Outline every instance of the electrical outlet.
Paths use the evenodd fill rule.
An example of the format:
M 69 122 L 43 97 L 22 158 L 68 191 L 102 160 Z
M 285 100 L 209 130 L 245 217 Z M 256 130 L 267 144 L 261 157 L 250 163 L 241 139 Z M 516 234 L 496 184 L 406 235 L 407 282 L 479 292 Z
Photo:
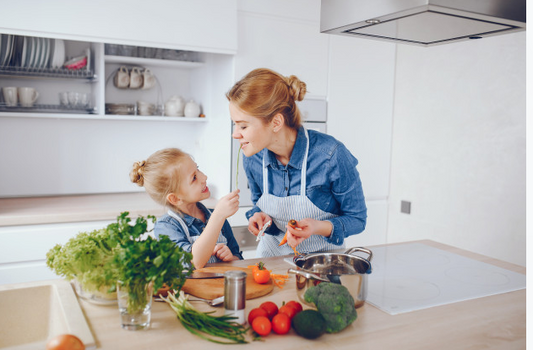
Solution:
M 401 213 L 411 214 L 411 202 L 402 200 L 401 203 Z

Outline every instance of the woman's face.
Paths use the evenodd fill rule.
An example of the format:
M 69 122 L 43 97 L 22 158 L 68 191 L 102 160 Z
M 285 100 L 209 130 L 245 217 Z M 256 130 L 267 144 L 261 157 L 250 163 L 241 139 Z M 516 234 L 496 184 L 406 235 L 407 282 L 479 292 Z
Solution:
M 202 200 L 208 199 L 210 196 L 210 191 L 206 184 L 207 176 L 199 170 L 197 165 L 190 157 L 186 157 L 180 167 L 180 184 L 178 194 L 179 198 L 188 203 L 195 203 Z
M 270 141 L 272 132 L 267 123 L 266 126 L 260 118 L 251 116 L 247 114 L 239 108 L 232 102 L 230 102 L 229 107 L 231 118 L 235 125 L 232 137 L 235 139 L 239 140 L 243 153 L 248 157 L 252 156 L 268 146 Z

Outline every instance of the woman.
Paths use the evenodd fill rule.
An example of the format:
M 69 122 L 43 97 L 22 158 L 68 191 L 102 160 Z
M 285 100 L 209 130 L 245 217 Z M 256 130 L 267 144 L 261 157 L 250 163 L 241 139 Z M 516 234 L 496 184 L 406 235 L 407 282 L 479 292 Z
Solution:
M 303 128 L 300 113 L 295 101 L 302 101 L 306 93 L 306 85 L 295 76 L 285 77 L 269 69 L 256 69 L 237 82 L 227 94 L 230 112 L 235 128 L 232 136 L 240 142 L 243 154 L 243 164 L 252 194 L 252 200 L 255 205 L 246 215 L 249 220 L 249 231 L 256 236 L 264 224 L 271 220 L 275 224 L 270 226 L 258 245 L 257 256 L 263 257 L 292 254 L 294 247 L 301 253 L 331 250 L 344 247 L 344 238 L 363 231 L 366 223 L 366 207 L 361 183 L 356 166 L 358 162 L 342 143 L 328 135 Z M 293 219 L 298 221 L 298 228 L 288 227 L 288 222 Z M 287 231 L 287 245 L 278 246 Z

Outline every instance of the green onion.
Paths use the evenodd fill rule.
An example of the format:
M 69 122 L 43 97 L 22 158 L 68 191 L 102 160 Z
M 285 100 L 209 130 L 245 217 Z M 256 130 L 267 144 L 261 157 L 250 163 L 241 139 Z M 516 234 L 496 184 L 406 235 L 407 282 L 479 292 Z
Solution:
M 214 312 L 199 312 L 190 304 L 182 291 L 180 291 L 178 298 L 170 292 L 166 298 L 161 296 L 162 299 L 169 304 L 176 313 L 179 320 L 182 324 L 189 332 L 214 343 L 223 344 L 235 344 L 248 343 L 244 335 L 250 329 L 234 321 L 236 317 L 227 315 L 221 316 L 216 316 L 210 315 Z
M 239 149 L 237 157 L 237 161 L 236 178 L 236 189 L 238 189 L 238 185 L 239 171 L 239 167 L 240 153 L 242 148 L 242 144 L 239 148 Z

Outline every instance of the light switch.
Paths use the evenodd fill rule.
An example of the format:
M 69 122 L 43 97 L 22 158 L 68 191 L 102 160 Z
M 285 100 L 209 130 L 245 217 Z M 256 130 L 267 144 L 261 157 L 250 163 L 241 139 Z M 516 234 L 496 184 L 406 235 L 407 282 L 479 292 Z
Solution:
M 401 203 L 401 213 L 411 214 L 411 202 L 402 200 Z

